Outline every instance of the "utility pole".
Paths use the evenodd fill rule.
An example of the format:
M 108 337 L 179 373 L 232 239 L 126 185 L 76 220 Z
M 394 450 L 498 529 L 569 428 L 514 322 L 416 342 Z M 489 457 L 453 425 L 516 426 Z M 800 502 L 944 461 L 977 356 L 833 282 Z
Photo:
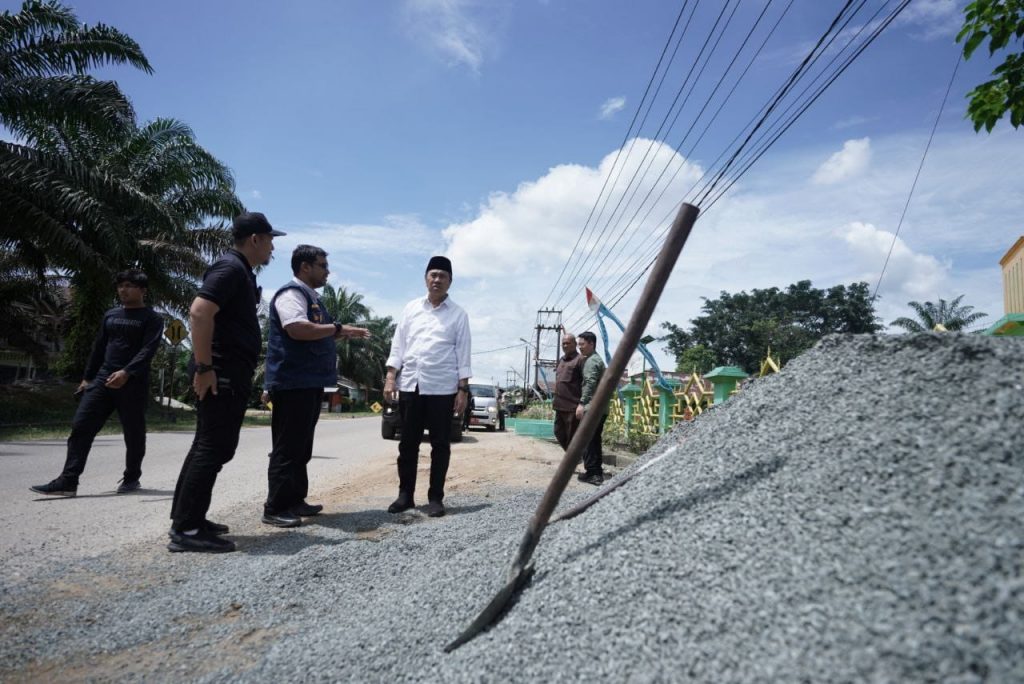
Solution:
M 548 309 L 540 309 L 537 313 L 536 325 L 535 370 L 535 384 L 540 390 L 540 366 L 555 367 L 559 358 L 560 342 L 559 338 L 563 329 L 562 316 L 562 310 Z M 544 358 L 542 354 L 541 338 L 544 331 L 554 331 L 556 337 L 554 347 L 555 352 L 551 358 Z

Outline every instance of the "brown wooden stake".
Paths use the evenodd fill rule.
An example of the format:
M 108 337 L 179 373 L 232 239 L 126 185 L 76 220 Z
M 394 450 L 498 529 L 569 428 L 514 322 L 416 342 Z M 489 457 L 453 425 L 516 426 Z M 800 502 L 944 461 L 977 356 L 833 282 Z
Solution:
M 586 413 L 527 528 L 509 572 L 508 581 L 468 628 L 443 650 L 450 652 L 472 639 L 495 620 L 503 610 L 517 589 L 521 588 L 531 573 L 528 564 L 547 524 L 584 451 L 597 429 L 602 412 L 595 409 Z M 590 403 L 595 407 L 605 406 L 609 401 L 630 358 L 634 352 L 655 308 L 699 213 L 698 207 L 684 203 L 678 212 L 628 325 Z

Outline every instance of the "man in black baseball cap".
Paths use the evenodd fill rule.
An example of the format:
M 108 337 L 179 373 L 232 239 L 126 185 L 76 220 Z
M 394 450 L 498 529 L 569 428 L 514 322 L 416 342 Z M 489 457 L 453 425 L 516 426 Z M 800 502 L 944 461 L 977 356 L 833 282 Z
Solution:
M 271 225 L 264 214 L 260 212 L 246 212 L 234 217 L 232 227 L 233 237 L 237 240 L 251 235 L 264 234 L 276 237 L 286 235 L 286 233 L 273 229 Z
M 235 244 L 208 269 L 190 311 L 193 348 L 192 385 L 198 399 L 195 438 L 181 470 L 173 498 L 169 550 L 173 552 L 226 552 L 235 550 L 235 543 L 220 536 L 228 531 L 227 526 L 206 519 L 216 479 L 223 466 L 234 456 L 261 348 L 261 331 L 257 313 L 261 298 L 253 268 L 270 263 L 274 248 L 273 239 L 286 233 L 274 230 L 263 213 L 251 212 L 235 217 L 232 228 Z

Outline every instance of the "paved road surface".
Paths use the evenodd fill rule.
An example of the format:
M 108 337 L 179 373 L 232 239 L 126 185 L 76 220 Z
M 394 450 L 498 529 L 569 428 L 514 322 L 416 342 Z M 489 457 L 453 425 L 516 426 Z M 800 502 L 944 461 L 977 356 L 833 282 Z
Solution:
M 143 467 L 142 490 L 125 496 L 114 493 L 124 467 L 124 446 L 120 434 L 97 437 L 75 499 L 47 497 L 29 491 L 29 486 L 47 482 L 58 474 L 66 458 L 64 440 L 0 442 L 0 557 L 9 580 L 28 579 L 39 564 L 97 555 L 134 542 L 157 540 L 168 530 L 171 499 L 178 474 L 194 433 L 150 433 Z M 381 440 L 379 418 L 371 418 L 322 420 L 318 427 L 313 459 L 310 465 L 311 490 L 309 500 L 314 502 L 330 483 L 369 463 L 394 462 L 398 442 Z M 237 527 L 240 522 L 258 519 L 266 492 L 267 453 L 270 449 L 270 427 L 243 428 L 236 457 L 222 469 L 215 488 L 209 518 Z

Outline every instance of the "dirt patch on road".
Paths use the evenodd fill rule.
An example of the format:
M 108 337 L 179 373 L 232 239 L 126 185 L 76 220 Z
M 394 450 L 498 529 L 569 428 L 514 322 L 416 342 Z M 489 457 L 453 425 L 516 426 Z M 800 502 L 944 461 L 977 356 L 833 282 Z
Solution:
M 464 441 L 453 445 L 446 487 L 446 501 L 461 494 L 486 494 L 490 486 L 506 486 L 545 487 L 550 480 L 562 456 L 562 449 L 556 444 L 538 439 L 519 437 L 511 433 L 470 433 L 465 434 Z M 394 441 L 394 459 L 375 459 L 328 482 L 311 483 L 311 489 L 324 493 L 318 500 L 328 510 L 385 509 L 397 494 L 398 484 L 396 465 L 398 443 Z M 417 484 L 417 503 L 426 503 L 426 491 L 430 466 L 430 446 L 427 440 L 421 445 Z

